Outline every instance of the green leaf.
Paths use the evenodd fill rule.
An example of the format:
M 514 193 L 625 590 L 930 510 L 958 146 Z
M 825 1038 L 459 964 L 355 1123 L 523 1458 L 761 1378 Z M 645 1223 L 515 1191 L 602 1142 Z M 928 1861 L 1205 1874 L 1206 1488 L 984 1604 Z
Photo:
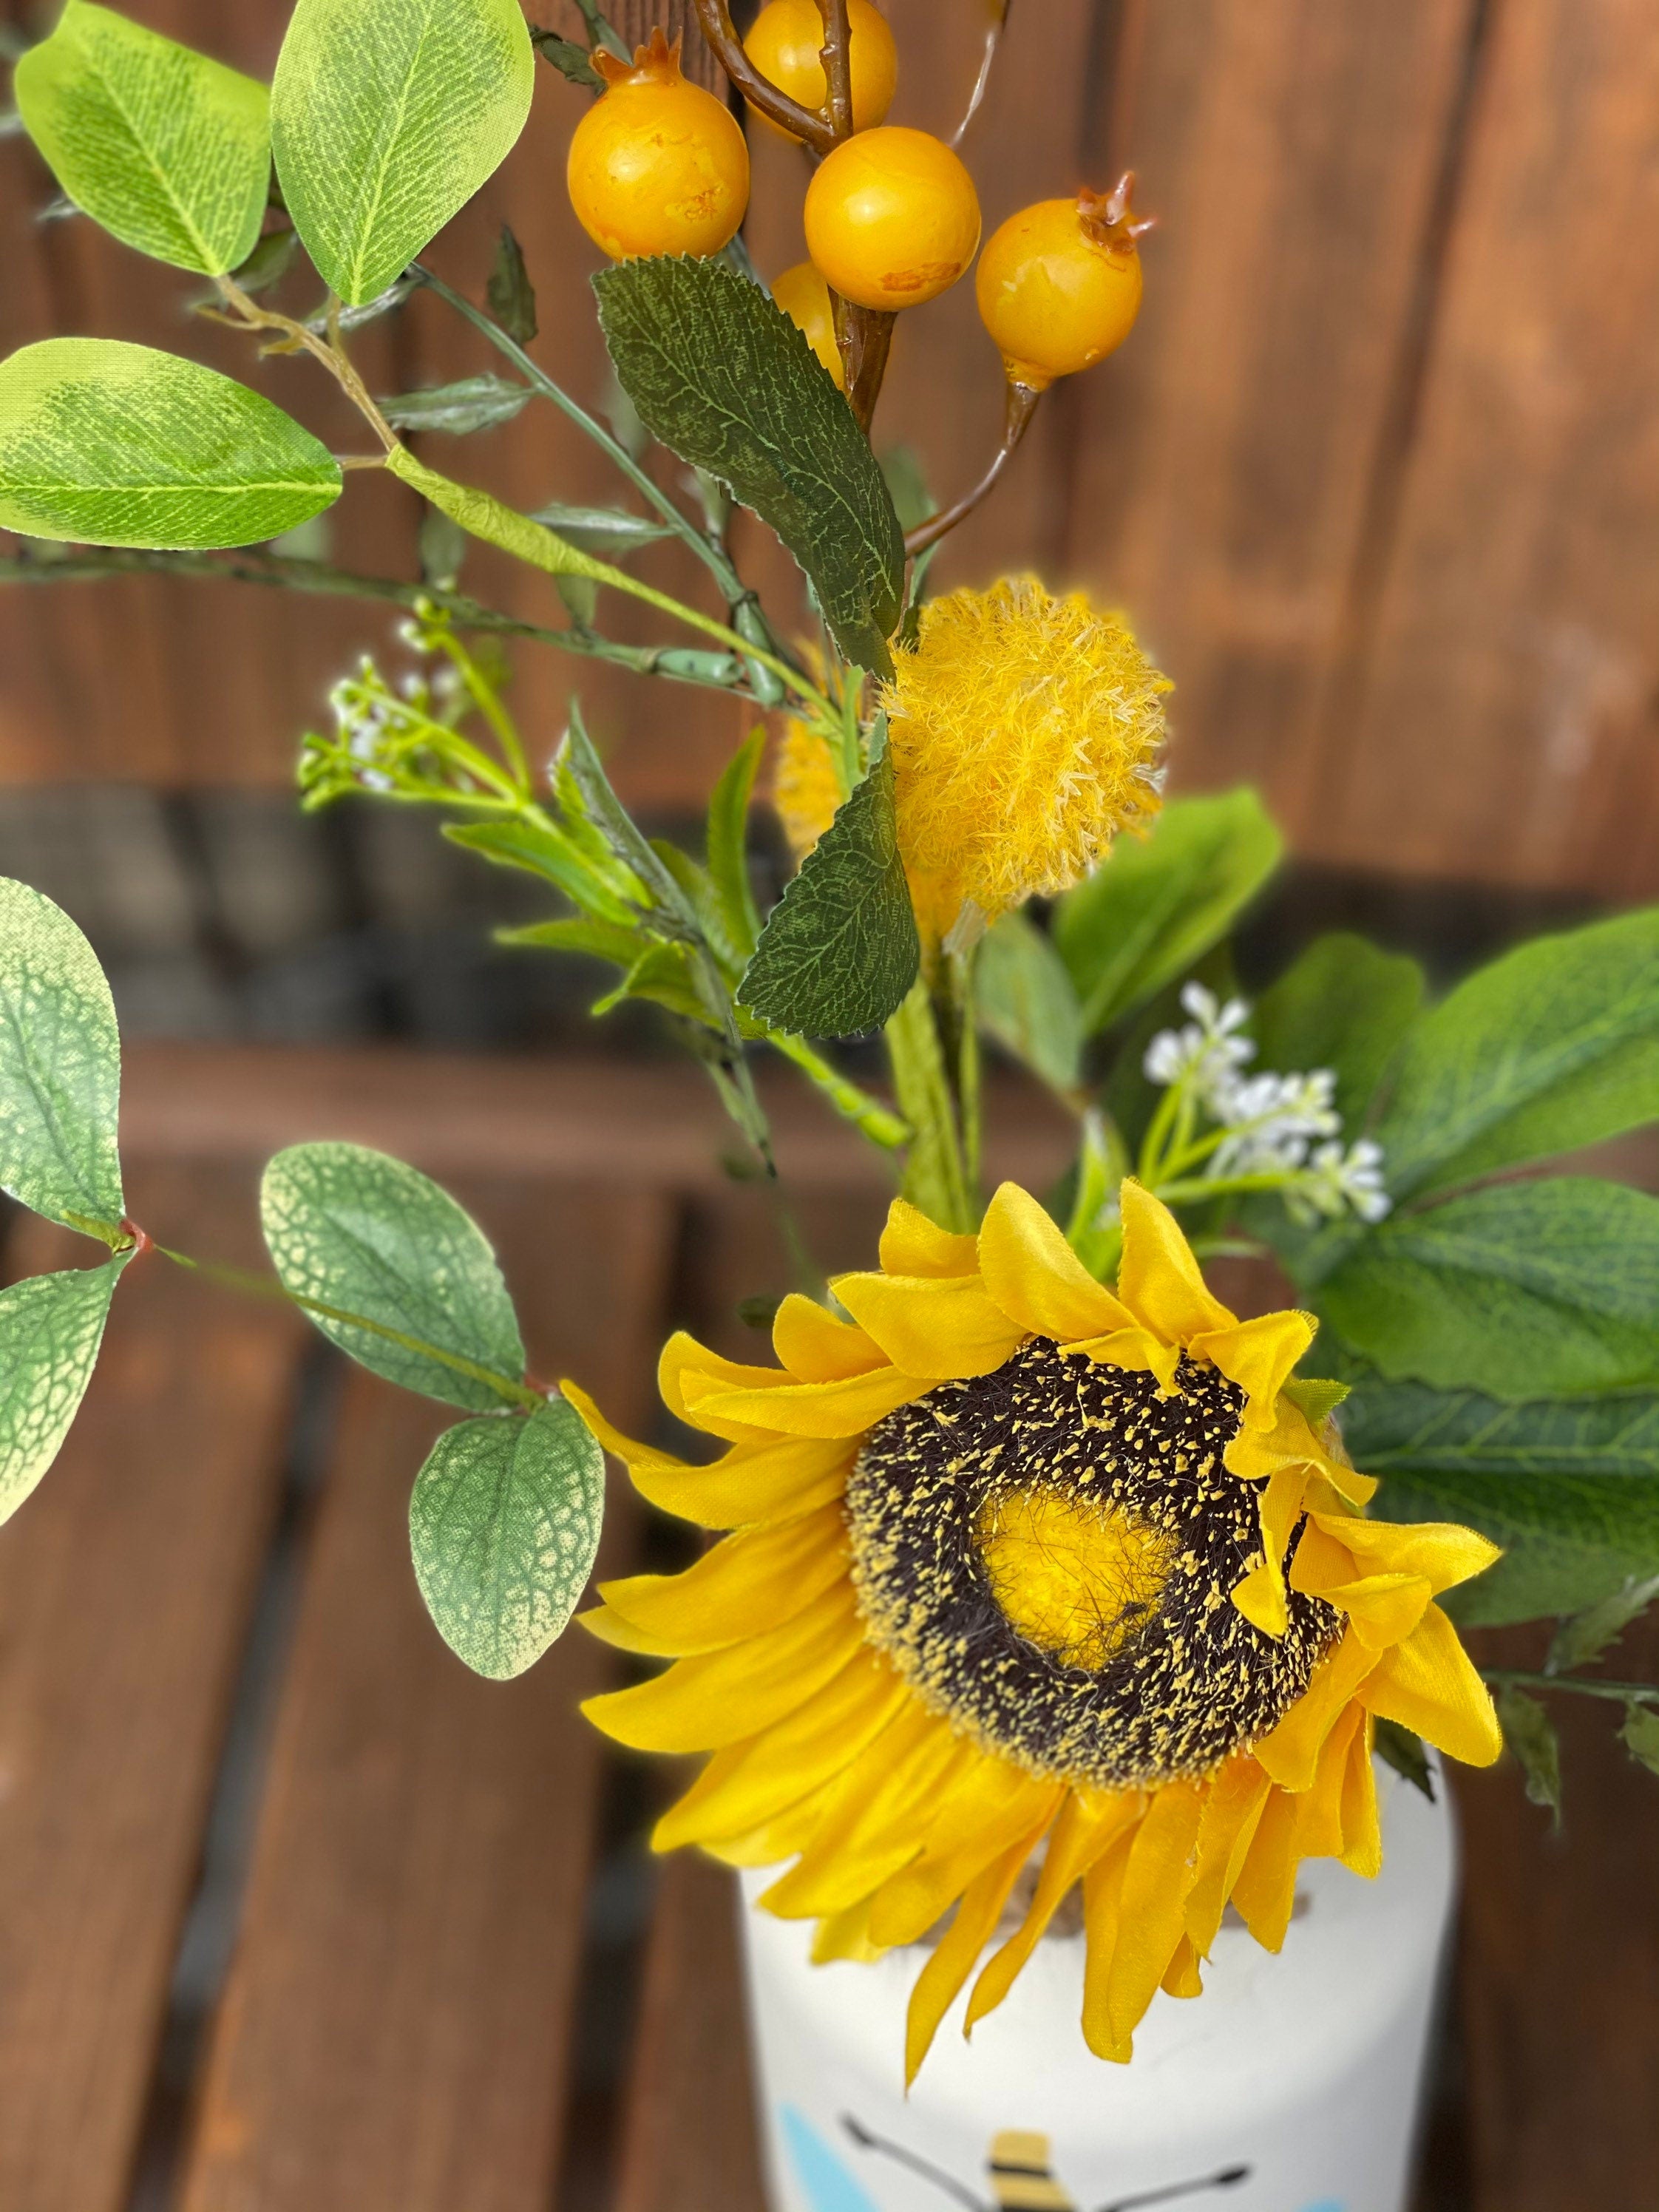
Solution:
M 109 987 L 95 955 L 80 929 L 51 901 L 23 884 L 0 877 L 0 1186 L 35 1213 L 111 1241 L 118 1235 L 125 1210 L 118 1148 L 120 1066 L 119 1035 Z
M 1242 788 L 1219 796 L 1173 801 L 1165 805 L 1146 843 L 1122 837 L 1095 874 L 1062 897 L 1054 909 L 1054 938 L 1081 1001 L 1085 1035 L 1104 1030 L 1187 970 L 1226 933 L 1239 912 L 1273 872 L 1283 852 L 1283 839 L 1253 789 Z
M 414 1169 L 382 1153 L 347 1143 L 312 1143 L 279 1152 L 265 1170 L 260 1201 L 264 1238 L 283 1285 L 292 1295 L 362 1316 L 394 1335 L 377 1334 L 344 1322 L 313 1315 L 321 1333 L 368 1369 L 403 1387 L 473 1412 L 497 1411 L 523 1378 L 525 1357 L 514 1311 L 490 1247 L 473 1220 L 443 1190 Z M 462 1364 L 458 1368 L 395 1336 L 417 1340 Z
M 484 373 L 446 386 L 425 389 L 379 400 L 380 411 L 393 428 L 462 435 L 501 424 L 515 417 L 532 395 L 527 386 Z
M 1010 912 L 992 927 L 980 947 L 975 969 L 975 995 L 981 1024 L 1003 1048 L 1060 1093 L 1075 1093 L 1082 1080 L 1082 1030 L 1080 1009 L 1069 973 L 1047 933 L 1024 915 Z
M 605 81 L 592 65 L 589 50 L 554 33 L 532 27 L 531 33 L 533 45 L 541 56 L 568 80 L 590 90 L 603 94 L 605 88 Z
M 534 511 L 532 519 L 543 524 L 581 550 L 616 562 L 643 547 L 673 534 L 670 525 L 617 508 L 568 505 L 555 501 Z
M 1289 1398 L 1316 1431 L 1351 1395 L 1351 1385 L 1345 1382 L 1292 1376 L 1282 1387 L 1282 1395 Z
M 1655 1774 L 1659 1774 L 1659 1712 L 1653 1706 L 1633 1702 L 1626 1705 L 1625 1723 L 1620 1732 L 1621 1740 L 1636 1759 Z
M 361 307 L 383 293 L 493 173 L 519 138 L 534 89 L 534 54 L 519 0 L 298 0 L 280 52 L 272 90 L 272 145 L 285 203 L 319 274 L 343 302 Z
M 0 1291 L 0 1522 L 9 1519 L 38 1485 L 61 1448 L 92 1376 L 116 1284 L 131 1255 L 121 1252 L 96 1267 L 33 1277 Z
M 881 1026 L 902 1004 L 919 971 L 920 945 L 897 842 L 890 757 L 884 747 L 864 779 L 846 800 L 770 915 L 739 987 L 739 1000 L 759 1019 L 791 1033 L 818 1037 L 857 1036 Z
M 1612 1647 L 1659 1595 L 1659 1574 L 1641 1579 L 1629 1578 L 1619 1589 L 1586 1609 L 1563 1621 L 1553 1637 L 1545 1665 L 1547 1673 L 1566 1673 L 1590 1663 Z
M 495 932 L 495 941 L 505 945 L 567 951 L 610 961 L 625 969 L 633 968 L 649 942 L 639 930 L 605 922 L 574 918 L 561 919 Z
M 1540 1701 L 1513 1686 L 1504 1686 L 1497 1697 L 1497 1710 L 1507 1747 L 1522 1768 L 1528 1802 L 1551 1810 L 1559 1828 L 1562 1798 L 1559 1744 L 1553 1724 Z
M 64 337 L 28 345 L 0 365 L 0 526 L 24 534 L 94 544 L 179 550 L 233 547 L 272 538 L 312 518 L 339 496 L 342 472 L 326 448 L 271 402 L 216 371 L 165 352 L 117 340 Z
M 486 303 L 492 316 L 511 338 L 526 346 L 538 334 L 536 297 L 521 248 L 510 226 L 502 223 L 495 258 L 486 288 Z
M 586 1583 L 596 1553 L 604 1513 L 604 1453 L 572 1406 L 557 1399 L 526 1418 L 479 1419 L 461 1424 L 441 1437 L 416 1478 L 410 1505 L 410 1542 L 416 1578 L 432 1619 L 451 1649 L 476 1673 L 495 1680 L 510 1680 L 532 1666 L 564 1630 Z
M 767 739 L 764 729 L 757 729 L 732 758 L 717 781 L 710 800 L 707 833 L 708 874 L 718 905 L 723 935 L 739 962 L 746 962 L 756 949 L 762 927 L 750 878 L 747 853 L 747 823 L 752 790 Z
M 893 672 L 887 644 L 902 613 L 903 536 L 882 472 L 848 404 L 799 331 L 765 292 L 720 261 L 658 257 L 619 264 L 594 278 L 605 340 L 622 385 L 650 431 L 680 458 L 715 477 L 773 527 L 810 580 L 836 642 L 848 660 L 884 678 Z
M 1374 1721 L 1374 1746 L 1376 1753 L 1432 1803 L 1436 1802 L 1433 1773 L 1421 1738 L 1401 1724 L 1380 1716 Z
M 701 933 L 695 909 L 657 850 L 641 833 L 616 795 L 573 699 L 570 723 L 554 763 L 555 784 L 567 812 L 580 807 L 581 819 L 597 833 L 615 861 L 631 872 L 652 902 L 654 927 L 695 941 Z
M 1356 1244 L 1316 1291 L 1317 1308 L 1346 1340 L 1385 1374 L 1516 1399 L 1659 1384 L 1659 1200 L 1621 1185 L 1585 1177 L 1562 1177 L 1488 1187 L 1420 1212 L 1392 1215 Z
M 717 1018 L 699 993 L 684 945 L 652 942 L 634 959 L 619 985 L 595 1003 L 590 1011 L 596 1017 L 605 1016 L 628 999 L 640 999 L 656 1003 L 682 1018 L 709 1027 L 718 1027 Z
M 52 35 L 21 57 L 14 77 L 24 125 L 65 192 L 76 205 L 123 242 L 171 265 L 213 276 L 228 271 L 247 258 L 258 238 L 268 196 L 270 164 L 269 95 L 263 84 L 88 0 L 70 0 Z
M 624 875 L 607 850 L 594 854 L 558 827 L 520 817 L 503 821 L 444 825 L 444 836 L 454 843 L 477 853 L 493 863 L 532 873 L 554 884 L 587 915 L 622 927 L 631 927 L 638 919 L 635 902 L 644 894 L 631 872 Z
M 1424 989 L 1423 972 L 1413 960 L 1384 952 L 1357 934 L 1337 933 L 1317 939 L 1255 1004 L 1250 1027 L 1259 1047 L 1255 1066 L 1283 1073 L 1329 1068 L 1337 1075 L 1334 1103 L 1350 1133 L 1358 1128 L 1386 1070 L 1419 1013 Z
M 1398 1197 L 1440 1189 L 1506 1165 L 1589 1145 L 1659 1115 L 1659 908 L 1528 943 L 1470 977 L 1422 1020 L 1407 1043 L 1388 1113 L 1375 1133 L 1386 1150 L 1389 1188 Z

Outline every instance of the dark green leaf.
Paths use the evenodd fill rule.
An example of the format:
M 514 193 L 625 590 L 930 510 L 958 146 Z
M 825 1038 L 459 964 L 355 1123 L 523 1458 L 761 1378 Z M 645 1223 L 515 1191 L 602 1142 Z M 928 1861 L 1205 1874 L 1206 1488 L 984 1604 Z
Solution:
M 314 1143 L 293 1146 L 275 1157 L 265 1170 L 260 1199 L 266 1247 L 289 1293 L 362 1316 L 392 1337 L 313 1314 L 319 1331 L 364 1366 L 404 1388 L 473 1412 L 499 1411 L 508 1394 L 486 1379 L 492 1375 L 511 1388 L 522 1382 L 526 1360 L 514 1311 L 491 1249 L 475 1223 L 449 1195 L 417 1170 L 382 1153 L 346 1143 Z M 431 1346 L 483 1372 L 471 1374 L 434 1358 L 418 1345 Z
M 1659 909 L 1650 909 L 1561 935 L 1537 939 L 1471 976 L 1421 1021 L 1409 1040 L 1378 1138 L 1385 1147 L 1389 1188 L 1397 1197 L 1443 1188 L 1503 1166 L 1589 1145 L 1659 1115 Z
M 1626 1708 L 1626 1717 L 1620 1736 L 1635 1759 L 1659 1776 L 1659 1711 L 1653 1706 L 1632 1701 Z
M 435 1626 L 453 1650 L 473 1671 L 494 1680 L 511 1680 L 534 1663 L 567 1626 L 592 1568 L 602 1523 L 605 1475 L 603 1451 L 572 1406 L 556 1399 L 527 1418 L 483 1419 L 463 1423 L 441 1437 L 417 1478 L 409 1506 L 411 1549 L 417 1581 Z
M 1583 1176 L 1491 1186 L 1418 1212 L 1392 1215 L 1362 1240 L 1317 1290 L 1317 1307 L 1346 1340 L 1385 1374 L 1515 1399 L 1632 1388 L 1659 1382 L 1659 1200 L 1626 1187 Z
M 762 926 L 750 878 L 747 849 L 747 822 L 753 787 L 767 740 L 764 729 L 757 729 L 732 757 L 717 781 L 710 800 L 707 833 L 708 869 L 720 915 L 723 935 L 739 963 L 746 963 L 757 946 Z
M 605 81 L 592 65 L 588 49 L 556 33 L 532 27 L 532 41 L 542 57 L 571 82 L 602 94 L 605 88 Z
M 0 1187 L 40 1215 L 112 1240 L 124 1219 L 125 1206 L 118 1147 L 121 1049 L 114 1006 L 100 964 L 81 930 L 53 902 L 26 884 L 0 877 Z
M 1053 934 L 1081 1002 L 1085 1034 L 1102 1032 L 1186 971 L 1226 933 L 1239 912 L 1275 870 L 1284 841 L 1254 790 L 1243 788 L 1220 796 L 1172 801 L 1165 806 L 1146 843 L 1121 837 L 1102 867 L 1057 902 Z
M 1545 1667 L 1549 1673 L 1565 1673 L 1591 1663 L 1612 1647 L 1659 1595 L 1659 1574 L 1642 1579 L 1632 1578 L 1594 1605 L 1563 1621 L 1553 1637 Z
M 377 404 L 392 428 L 410 432 L 438 432 L 461 436 L 503 423 L 515 417 L 532 396 L 529 386 L 485 372 L 445 386 L 382 398 Z
M 856 1036 L 881 1026 L 903 1001 L 919 970 L 920 946 L 896 836 L 890 757 L 884 748 L 865 778 L 844 803 L 769 916 L 739 988 L 740 1000 L 757 1018 L 791 1033 L 818 1037 Z
M 574 506 L 555 501 L 534 511 L 532 519 L 545 525 L 580 550 L 617 562 L 640 548 L 673 534 L 670 525 L 617 508 Z
M 1317 939 L 1255 1006 L 1251 1028 L 1258 1044 L 1257 1066 L 1283 1073 L 1329 1068 L 1337 1075 L 1334 1103 L 1350 1132 L 1358 1127 L 1386 1069 L 1418 1015 L 1423 994 L 1423 973 L 1413 960 L 1384 952 L 1357 935 L 1340 932 Z
M 1528 1800 L 1553 1812 L 1556 1827 L 1560 1826 L 1561 1790 L 1559 1745 L 1554 1726 L 1540 1701 L 1512 1686 L 1504 1686 L 1497 1698 L 1498 1712 L 1507 1747 L 1522 1767 Z
M 567 814 L 580 808 L 581 818 L 600 837 L 612 858 L 635 877 L 652 903 L 654 925 L 694 940 L 699 933 L 696 912 L 656 850 L 641 832 L 616 795 L 573 699 L 569 726 L 554 763 L 556 784 Z
M 501 225 L 495 260 L 486 289 L 486 300 L 490 313 L 510 337 L 521 345 L 528 344 L 538 333 L 536 299 L 521 248 L 510 226 Z
M 33 1277 L 0 1291 L 0 1522 L 9 1519 L 38 1485 L 60 1449 L 92 1376 L 114 1289 L 131 1254 L 121 1252 L 96 1267 Z
M 1048 935 L 1025 915 L 1010 912 L 990 929 L 979 949 L 975 970 L 976 1000 L 981 1025 L 999 1044 L 1058 1092 L 1074 1093 L 1081 1083 L 1082 1032 L 1080 1010 L 1070 975 Z
M 775 1295 L 755 1294 L 738 1300 L 737 1310 L 738 1317 L 744 1326 L 760 1331 L 770 1331 L 781 1301 Z
M 848 660 L 885 678 L 892 672 L 887 643 L 902 612 L 903 534 L 878 465 L 847 403 L 796 326 L 767 294 L 717 260 L 659 258 L 624 262 L 595 277 L 601 320 L 617 375 L 648 428 L 684 461 L 711 474 L 772 526 L 809 577 L 836 642 Z
M 1432 1803 L 1436 1802 L 1433 1774 L 1421 1739 L 1411 1730 L 1384 1717 L 1375 1720 L 1375 1752 L 1391 1767 Z

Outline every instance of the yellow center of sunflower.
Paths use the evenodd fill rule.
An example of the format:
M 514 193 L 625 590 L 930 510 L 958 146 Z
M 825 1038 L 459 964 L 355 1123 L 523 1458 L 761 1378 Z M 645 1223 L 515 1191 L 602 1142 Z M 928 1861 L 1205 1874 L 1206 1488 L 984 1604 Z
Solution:
M 974 1540 L 994 1602 L 1018 1636 L 1065 1665 L 1097 1670 L 1142 1626 L 1165 1586 L 1180 1547 L 1172 1534 L 1093 1498 L 1034 1487 L 987 1498 L 974 1520 Z

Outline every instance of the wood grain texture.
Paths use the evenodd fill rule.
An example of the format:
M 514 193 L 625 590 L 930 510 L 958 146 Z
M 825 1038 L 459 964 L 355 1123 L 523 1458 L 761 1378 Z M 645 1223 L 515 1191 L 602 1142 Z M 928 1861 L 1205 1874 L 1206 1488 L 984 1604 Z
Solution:
M 664 1863 L 636 2035 L 615 2212 L 763 2212 L 764 2204 L 742 1986 L 734 1877 L 727 1870 L 687 1852 Z
M 576 1702 L 605 1678 L 608 1655 L 574 1631 L 531 1673 L 505 1686 L 469 1675 L 427 1621 L 407 1561 L 407 1497 L 425 1449 L 447 1414 L 355 1376 L 306 1579 L 236 1959 L 216 2034 L 180 2203 L 195 2212 L 545 2212 L 558 2162 L 559 2081 L 568 2047 L 600 1749 Z M 462 1189 L 501 1248 L 538 1370 L 579 1373 L 625 1423 L 643 1415 L 665 1265 L 668 1211 L 658 1195 L 520 1185 Z
M 134 1269 L 118 1289 L 100 1366 L 59 1462 L 6 1528 L 0 1561 L 0 2201 L 9 2212 L 117 2212 L 123 2208 L 233 1685 L 279 1486 L 281 1449 L 301 1332 L 282 1311 L 228 1304 L 154 1258 Z M 243 1256 L 222 1224 L 248 1213 L 245 1181 L 222 1169 L 172 1167 L 129 1175 L 133 1212 L 173 1243 Z M 7 1255 L 13 1273 L 88 1262 L 88 1245 L 29 1224 Z
M 1324 733 L 1326 777 L 1318 798 L 1321 849 L 1334 858 L 1638 898 L 1659 890 L 1659 17 L 1646 0 L 1519 0 L 1493 9 L 1399 526 L 1371 630 L 1355 725 Z

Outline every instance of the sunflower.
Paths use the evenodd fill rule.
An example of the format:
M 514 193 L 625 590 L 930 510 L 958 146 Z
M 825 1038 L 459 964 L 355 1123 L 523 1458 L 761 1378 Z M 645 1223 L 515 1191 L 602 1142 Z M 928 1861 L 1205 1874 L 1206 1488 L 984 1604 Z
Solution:
M 1156 1991 L 1191 1997 L 1228 1903 L 1269 1950 L 1283 1942 L 1302 1859 L 1328 1856 L 1374 1875 L 1382 1856 L 1371 1754 L 1375 1718 L 1395 1720 L 1463 1761 L 1490 1764 L 1501 1747 L 1492 1699 L 1435 1598 L 1497 1557 L 1486 1540 L 1457 1526 L 1383 1524 L 1363 1517 L 1374 1484 L 1347 1465 L 1313 1390 L 1292 1378 L 1315 1325 L 1297 1311 L 1241 1322 L 1212 1295 L 1172 1214 L 1129 1181 L 1116 1295 L 1094 1281 L 1035 1200 L 1005 1183 L 975 1237 L 945 1234 L 902 1200 L 890 1210 L 876 1271 L 841 1277 L 833 1290 L 849 1322 L 797 1295 L 779 1308 L 773 1337 L 781 1367 L 735 1365 L 678 1334 L 663 1352 L 660 1389 L 674 1413 L 730 1448 L 700 1468 L 619 1436 L 573 1385 L 567 1392 L 653 1504 L 727 1534 L 684 1574 L 610 1582 L 586 1625 L 613 1645 L 677 1662 L 652 1680 L 588 1701 L 589 1717 L 627 1746 L 713 1756 L 654 1831 L 655 1849 L 696 1844 L 738 1866 L 789 1865 L 761 1899 L 774 1913 L 817 1921 L 816 1958 L 868 1958 L 939 1930 L 909 2000 L 906 2069 L 913 2079 L 941 2021 L 994 1937 L 1027 1862 L 1038 1861 L 1024 1917 L 976 1973 L 967 2028 L 1002 2000 L 1065 1897 L 1080 1882 L 1087 1948 L 1083 2033 L 1097 2055 L 1121 2061 Z

